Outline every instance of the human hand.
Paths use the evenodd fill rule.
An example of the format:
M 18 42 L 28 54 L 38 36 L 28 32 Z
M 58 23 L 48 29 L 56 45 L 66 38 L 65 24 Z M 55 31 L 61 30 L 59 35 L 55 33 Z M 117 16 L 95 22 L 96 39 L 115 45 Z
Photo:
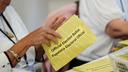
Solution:
M 50 41 L 54 41 L 52 42 L 57 43 L 57 38 L 61 38 L 59 34 L 53 30 L 44 28 L 42 27 L 41 27 L 36 30 L 32 32 L 19 41 L 14 45 L 7 51 L 6 52 L 9 57 L 9 58 L 12 63 L 12 65 L 14 68 L 19 61 L 18 59 L 20 59 L 18 58 L 17 58 L 13 55 L 10 53 L 10 50 L 16 53 L 18 56 L 19 57 L 21 58 L 22 57 L 24 56 L 28 49 L 32 46 L 36 46 L 36 47 L 42 44 L 43 42 L 43 44 L 47 44 L 49 46 L 50 45 Z M 40 53 L 42 53 L 41 51 Z M 39 56 L 38 58 L 40 58 Z
M 49 45 L 50 45 L 50 41 L 54 41 L 52 42 L 57 43 L 57 38 L 61 38 L 59 34 L 54 31 L 49 29 L 47 30 L 42 27 L 41 27 L 36 30 L 32 32 L 19 41 L 14 45 L 7 51 L 6 50 L 7 55 L 8 55 L 13 67 L 15 67 L 18 62 L 19 62 L 19 58 L 22 58 L 26 53 L 28 49 L 32 46 L 36 46 L 36 47 L 42 44 L 43 43 Z M 16 54 L 19 56 L 17 57 L 16 57 L 12 54 L 9 52 L 12 51 Z M 41 51 L 39 52 L 43 54 Z
M 23 39 L 24 41 L 25 39 L 28 43 L 29 41 L 29 43 L 31 46 L 35 46 L 39 45 L 43 43 L 49 45 L 50 45 L 50 41 L 54 41 L 52 42 L 57 43 L 57 38 L 61 38 L 61 37 L 58 33 L 51 29 L 47 29 L 43 27 L 41 27 L 36 30 L 32 32 Z
M 71 3 L 73 4 L 70 4 L 59 9 L 54 11 L 49 14 L 47 19 L 44 24 L 45 27 L 47 28 L 47 27 L 52 29 L 55 30 L 61 25 L 62 25 L 62 23 L 68 19 L 70 17 L 76 13 L 77 9 L 77 7 L 75 3 Z

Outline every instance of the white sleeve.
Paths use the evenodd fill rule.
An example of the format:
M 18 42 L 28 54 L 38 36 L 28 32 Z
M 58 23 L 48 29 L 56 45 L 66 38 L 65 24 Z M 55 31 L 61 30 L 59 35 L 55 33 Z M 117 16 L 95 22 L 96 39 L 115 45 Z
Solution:
M 11 71 L 12 69 L 10 63 L 7 57 L 4 53 L 0 53 L 0 72 L 13 72 Z
M 97 16 L 99 17 L 98 22 L 98 23 L 102 23 L 103 27 L 102 25 L 104 31 L 105 29 L 107 24 L 113 20 L 116 19 L 123 19 L 123 13 L 119 6 L 118 5 L 116 0 L 98 0 L 97 4 L 99 4 L 99 6 L 97 6 L 97 10 L 98 12 L 97 13 L 101 16 Z M 101 1 L 101 2 L 100 3 L 100 1 Z
M 18 14 L 17 13 L 14 8 L 10 5 L 9 5 L 4 12 L 4 14 L 7 19 L 10 23 L 10 24 L 14 31 L 19 41 L 21 39 L 29 33 L 25 25 Z
M 119 18 L 123 18 L 123 14 L 116 1 L 117 0 L 80 0 L 80 18 L 84 20 L 85 22 L 88 21 L 89 21 L 89 22 L 92 26 L 90 27 L 98 27 L 96 28 L 104 31 L 106 26 L 111 20 Z

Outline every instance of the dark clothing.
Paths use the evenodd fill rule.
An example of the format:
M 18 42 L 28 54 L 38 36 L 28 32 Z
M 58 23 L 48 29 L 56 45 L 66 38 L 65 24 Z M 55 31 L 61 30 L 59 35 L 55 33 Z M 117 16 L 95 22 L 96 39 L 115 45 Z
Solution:
M 72 69 L 74 67 L 79 66 L 83 64 L 90 62 L 88 61 L 82 61 L 75 58 L 76 59 L 73 59 L 70 63 L 69 69 Z

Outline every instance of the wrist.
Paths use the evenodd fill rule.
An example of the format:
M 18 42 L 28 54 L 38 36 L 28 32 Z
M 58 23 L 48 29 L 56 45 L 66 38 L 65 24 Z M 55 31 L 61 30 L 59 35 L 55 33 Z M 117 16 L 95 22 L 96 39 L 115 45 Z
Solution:
M 17 62 L 20 62 L 21 57 L 15 52 L 11 50 L 6 51 L 8 52 L 15 58 Z
M 15 53 L 19 55 L 19 57 L 23 57 L 27 50 L 31 47 L 30 43 L 26 40 L 23 39 L 18 42 L 12 47 L 11 48 L 10 50 L 14 51 Z
M 10 63 L 11 67 L 15 67 L 16 63 L 17 63 L 15 57 L 8 51 L 3 52 L 5 53 Z

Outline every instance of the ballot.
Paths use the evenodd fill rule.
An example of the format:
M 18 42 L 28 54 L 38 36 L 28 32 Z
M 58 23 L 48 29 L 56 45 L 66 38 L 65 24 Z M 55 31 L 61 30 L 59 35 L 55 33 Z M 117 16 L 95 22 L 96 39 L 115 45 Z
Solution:
M 126 47 L 114 53 L 110 54 L 110 56 L 112 60 L 114 72 L 128 72 L 128 47 Z
M 127 45 L 128 47 L 128 40 L 122 40 L 124 41 L 120 41 L 119 43 L 125 45 Z
M 103 57 L 88 63 L 77 67 L 74 67 L 73 70 L 77 72 L 113 72 L 113 68 L 111 58 L 108 56 L 104 56 L 106 57 Z
M 45 45 L 46 44 L 41 45 L 44 47 L 45 52 L 49 59 L 53 67 L 56 71 L 63 67 L 64 66 L 68 63 L 74 58 L 79 55 L 79 54 L 85 50 L 95 42 L 96 38 L 96 37 L 86 24 L 87 23 L 85 23 L 76 16 L 75 15 L 71 17 L 67 20 L 67 21 L 63 23 L 64 24 L 60 26 L 56 31 L 57 32 L 62 36 L 62 38 L 57 40 L 59 41 L 58 44 L 55 44 L 51 42 L 51 46 Z
M 105 56 L 98 59 L 92 61 L 88 63 L 75 67 L 72 69 L 65 72 L 128 72 L 128 47 L 126 47 L 120 50 Z

